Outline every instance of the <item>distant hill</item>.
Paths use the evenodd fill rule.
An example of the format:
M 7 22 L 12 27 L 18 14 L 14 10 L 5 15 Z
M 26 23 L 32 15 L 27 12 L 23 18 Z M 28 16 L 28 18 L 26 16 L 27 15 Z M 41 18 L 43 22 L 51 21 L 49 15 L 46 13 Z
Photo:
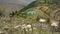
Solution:
M 30 3 L 36 0 L 0 0 L 0 8 L 4 9 L 5 11 L 4 10 L 4 15 L 8 15 L 12 12 L 16 12 L 14 11 L 19 10 L 26 6 Z
M 23 6 L 15 4 L 0 4 L 0 9 L 1 7 L 4 11 L 5 9 L 4 14 L 4 15 L 8 15 L 13 11 L 19 10 L 23 8 Z
M 30 8 L 36 7 L 37 5 L 36 6 L 37 2 L 38 1 L 34 1 L 28 5 L 20 10 L 16 12 L 14 12 L 10 14 L 12 15 L 14 13 L 14 15 L 18 14 L 19 16 L 20 13 L 25 11 L 26 10 Z

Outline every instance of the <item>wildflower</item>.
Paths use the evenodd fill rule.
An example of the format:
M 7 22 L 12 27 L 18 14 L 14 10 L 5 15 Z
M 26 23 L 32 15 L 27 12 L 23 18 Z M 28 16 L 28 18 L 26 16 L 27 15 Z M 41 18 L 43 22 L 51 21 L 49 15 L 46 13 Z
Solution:
M 28 32 L 27 28 L 26 31 Z
M 52 23 L 51 26 L 58 26 L 58 23 Z
M 27 25 L 27 28 L 31 28 L 31 25 Z
M 53 20 L 51 22 L 51 26 L 58 26 L 58 22 Z
M 19 25 L 18 25 L 13 28 L 17 28 L 21 26 Z
M 46 22 L 46 19 L 41 19 L 38 21 L 42 22 Z

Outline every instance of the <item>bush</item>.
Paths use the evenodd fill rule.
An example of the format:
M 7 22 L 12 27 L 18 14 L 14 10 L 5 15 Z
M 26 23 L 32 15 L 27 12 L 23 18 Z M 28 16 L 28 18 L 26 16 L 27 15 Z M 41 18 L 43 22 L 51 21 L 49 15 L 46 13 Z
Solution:
M 2 16 L 4 11 L 4 10 L 0 8 L 0 16 Z

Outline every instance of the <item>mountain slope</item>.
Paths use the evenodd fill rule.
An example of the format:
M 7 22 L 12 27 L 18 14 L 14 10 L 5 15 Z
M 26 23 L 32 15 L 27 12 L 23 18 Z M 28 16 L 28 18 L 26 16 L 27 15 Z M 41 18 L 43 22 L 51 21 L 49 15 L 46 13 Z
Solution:
M 31 3 L 27 6 L 23 8 L 17 12 L 14 12 L 10 14 L 12 15 L 14 13 L 14 15 L 13 16 L 17 14 L 19 15 L 22 11 L 23 12 L 28 9 L 34 7 L 36 7 L 36 1 L 35 1 Z

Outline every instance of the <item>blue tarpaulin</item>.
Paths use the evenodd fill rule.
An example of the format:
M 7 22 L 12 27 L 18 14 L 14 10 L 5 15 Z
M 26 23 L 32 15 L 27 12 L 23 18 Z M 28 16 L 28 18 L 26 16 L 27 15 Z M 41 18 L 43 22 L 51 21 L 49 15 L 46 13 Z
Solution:
M 33 15 L 37 13 L 36 11 L 31 11 L 27 12 L 27 14 Z

